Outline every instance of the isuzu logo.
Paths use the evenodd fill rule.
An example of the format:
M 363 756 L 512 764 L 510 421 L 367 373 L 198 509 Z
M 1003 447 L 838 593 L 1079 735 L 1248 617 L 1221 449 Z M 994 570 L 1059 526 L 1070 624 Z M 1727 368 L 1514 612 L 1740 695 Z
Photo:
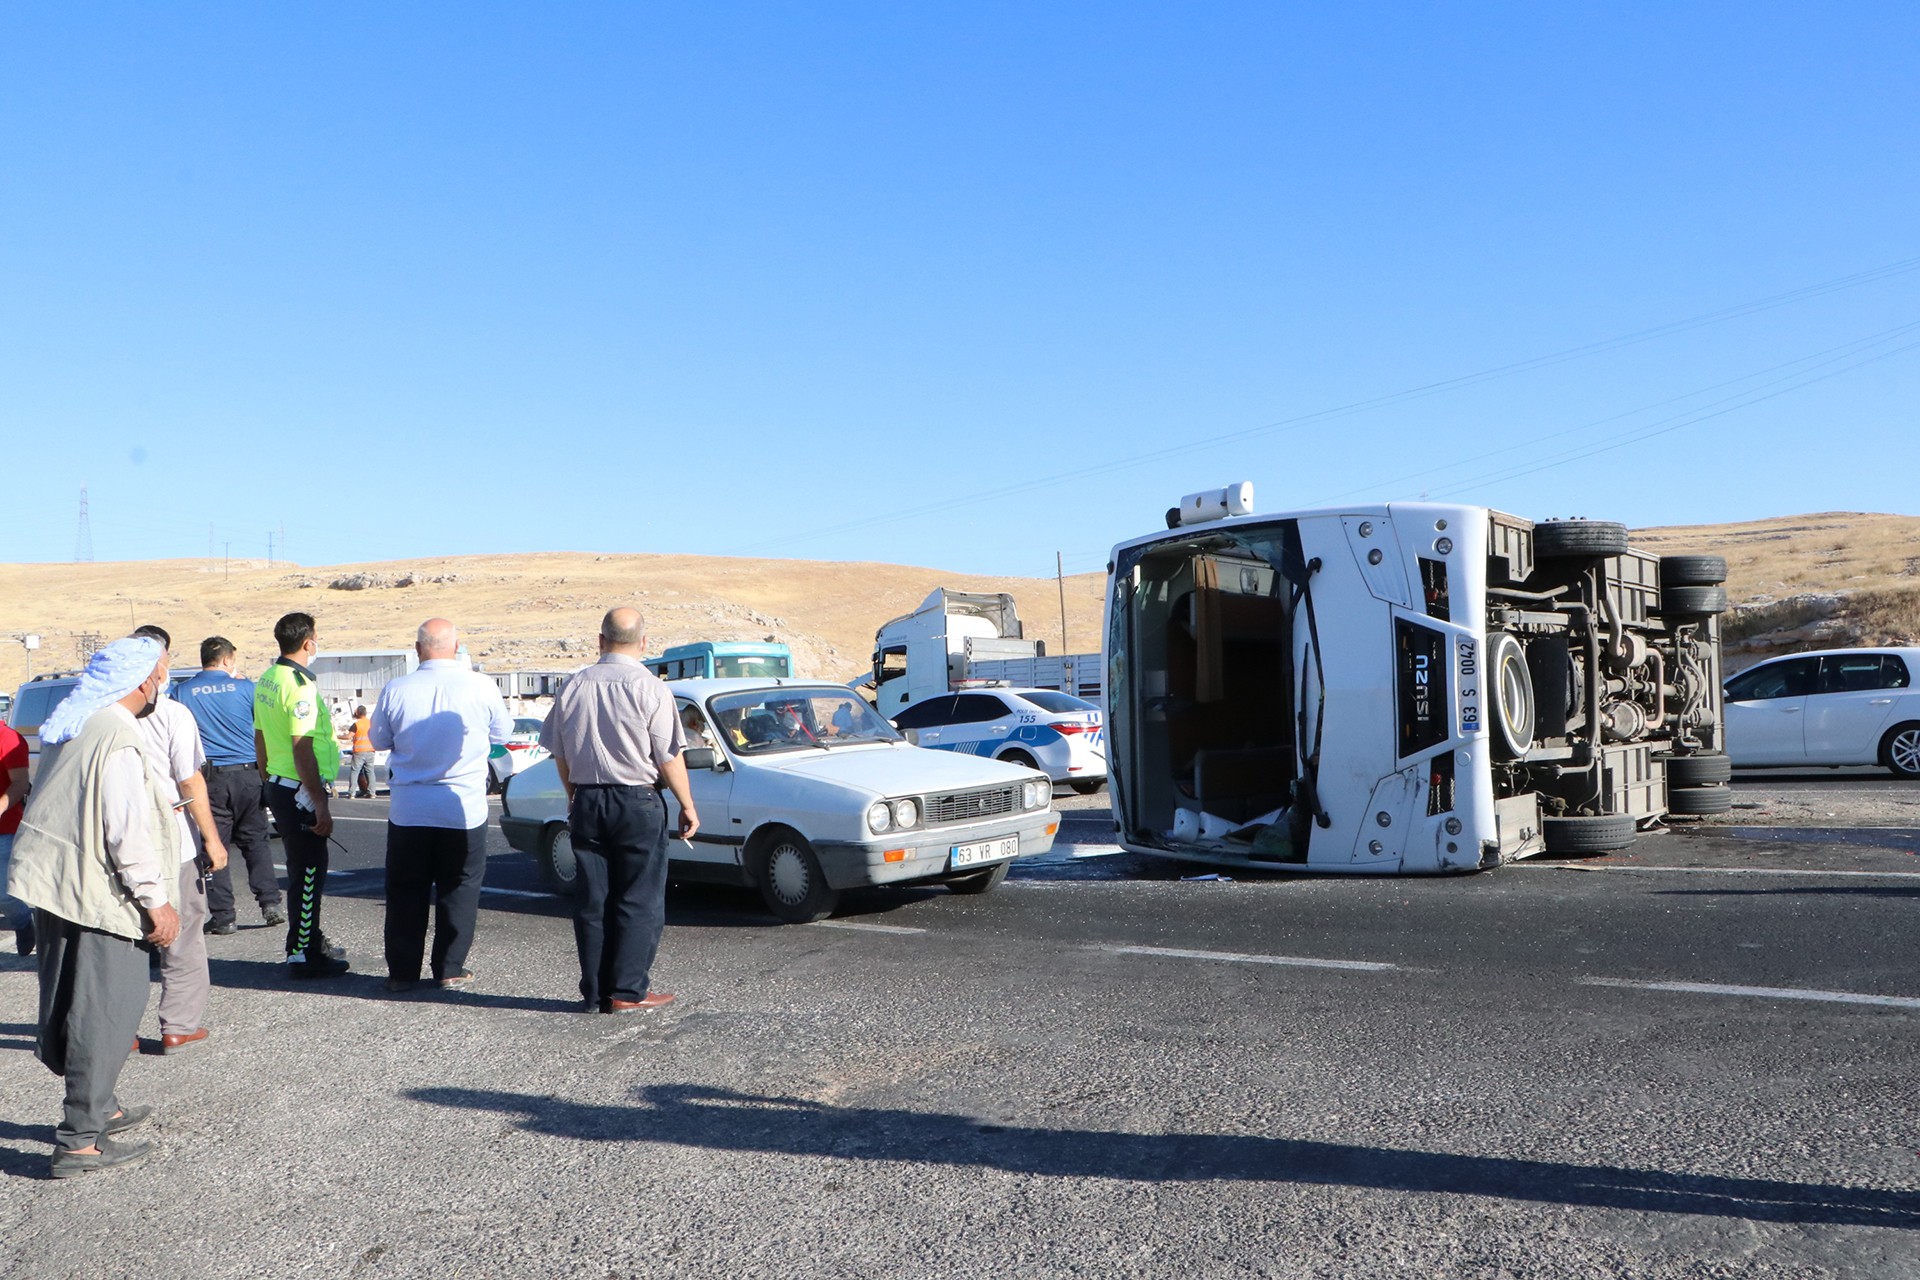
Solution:
M 1399 753 L 1403 758 L 1436 745 L 1448 737 L 1446 706 L 1447 677 L 1443 657 L 1446 651 L 1445 634 L 1401 618 L 1395 624 L 1398 689 Z

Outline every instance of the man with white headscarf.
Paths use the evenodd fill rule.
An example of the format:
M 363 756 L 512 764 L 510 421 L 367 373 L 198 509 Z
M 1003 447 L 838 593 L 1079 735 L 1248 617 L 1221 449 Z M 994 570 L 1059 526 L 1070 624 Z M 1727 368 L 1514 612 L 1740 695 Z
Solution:
M 36 910 L 40 989 L 37 1057 L 65 1081 L 64 1115 L 56 1130 L 51 1176 L 62 1178 L 126 1167 L 150 1155 L 151 1144 L 118 1141 L 116 1136 L 148 1119 L 150 1107 L 122 1107 L 114 1092 L 145 1009 L 149 970 L 140 945 L 172 946 L 180 921 L 172 899 L 178 886 L 179 838 L 171 801 L 147 770 L 137 720 L 151 712 L 166 677 L 165 650 L 156 639 L 129 636 L 94 653 L 79 683 L 41 726 L 42 753 L 31 798 L 16 839 L 8 890 Z

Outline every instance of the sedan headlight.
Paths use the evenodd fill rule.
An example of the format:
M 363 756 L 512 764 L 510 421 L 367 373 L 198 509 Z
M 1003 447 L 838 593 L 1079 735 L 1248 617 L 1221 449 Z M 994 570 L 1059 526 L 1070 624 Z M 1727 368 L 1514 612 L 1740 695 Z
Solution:
M 903 830 L 914 827 L 919 821 L 919 808 L 915 800 L 907 799 L 894 802 L 891 808 L 892 823 L 895 828 Z
M 1023 806 L 1030 810 L 1043 807 L 1049 798 L 1050 784 L 1043 780 L 1033 780 L 1024 784 L 1023 793 Z
M 875 834 L 883 833 L 891 829 L 893 822 L 893 809 L 886 801 L 875 802 L 867 811 L 866 821 L 870 831 Z

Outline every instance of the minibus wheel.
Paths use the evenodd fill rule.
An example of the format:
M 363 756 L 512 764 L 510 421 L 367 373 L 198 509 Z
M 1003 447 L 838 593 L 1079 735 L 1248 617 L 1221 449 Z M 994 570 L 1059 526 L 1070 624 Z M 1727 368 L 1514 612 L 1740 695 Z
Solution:
M 1729 757 L 1718 752 L 1683 756 L 1676 755 L 1666 758 L 1666 780 L 1670 790 L 1699 787 L 1730 782 L 1732 777 L 1732 765 Z
M 1686 586 L 1712 586 L 1724 583 L 1727 576 L 1727 564 L 1724 557 L 1716 555 L 1687 555 L 1662 556 L 1659 561 L 1659 581 L 1663 588 Z
M 1534 744 L 1537 718 L 1532 678 L 1523 646 L 1511 633 L 1496 633 L 1490 640 L 1488 657 L 1489 687 L 1492 693 L 1493 717 L 1500 743 L 1510 758 L 1523 759 Z
M 1729 608 L 1729 598 L 1724 586 L 1675 586 L 1663 588 L 1659 598 L 1659 612 L 1668 618 L 1721 614 Z
M 1576 855 L 1604 853 L 1629 847 L 1635 841 L 1635 822 L 1630 815 L 1547 817 L 1542 821 L 1542 834 L 1547 854 Z
M 1539 523 L 1533 528 L 1535 558 L 1546 559 L 1599 558 L 1624 553 L 1628 548 L 1628 534 L 1625 525 L 1617 522 L 1572 519 Z
M 578 884 L 579 870 L 568 827 L 563 823 L 554 823 L 549 825 L 543 833 L 539 848 L 539 865 L 543 875 L 550 887 L 563 894 L 571 894 Z
M 1669 815 L 1679 817 L 1693 817 L 1730 813 L 1732 806 L 1732 790 L 1726 785 L 1674 788 L 1670 784 L 1667 805 Z

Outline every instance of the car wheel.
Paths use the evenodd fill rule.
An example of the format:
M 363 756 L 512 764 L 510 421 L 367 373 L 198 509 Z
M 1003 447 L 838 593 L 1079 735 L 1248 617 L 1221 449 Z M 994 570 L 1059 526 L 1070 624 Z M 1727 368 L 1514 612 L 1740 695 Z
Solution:
M 1661 614 L 1666 617 L 1711 615 L 1725 612 L 1729 606 L 1729 598 L 1724 586 L 1677 586 L 1663 589 L 1659 597 Z
M 1543 819 L 1542 832 L 1546 852 L 1550 854 L 1573 855 L 1604 853 L 1629 847 L 1635 840 L 1635 826 L 1633 818 L 1627 814 L 1598 816 L 1548 817 Z
M 765 905 L 773 915 L 788 923 L 812 923 L 829 915 L 838 901 L 839 892 L 828 886 L 816 855 L 807 841 L 797 833 L 786 829 L 777 829 L 761 842 L 755 865 L 755 879 Z
M 1070 786 L 1075 793 L 1082 795 L 1093 795 L 1101 791 L 1106 785 L 1105 779 L 1094 779 L 1090 780 L 1075 780 L 1070 782 Z
M 1025 751 L 1019 750 L 1013 750 L 1005 753 L 999 757 L 1002 761 L 1023 767 L 1037 770 L 1039 766 L 1033 757 Z
M 558 892 L 570 895 L 576 891 L 579 881 L 579 866 L 573 847 L 569 828 L 564 823 L 554 823 L 546 828 L 541 841 L 538 858 L 541 871 L 549 886 Z
M 1537 558 L 1548 559 L 1591 558 L 1618 555 L 1628 550 L 1628 535 L 1625 525 L 1616 522 L 1583 520 L 1564 520 L 1539 523 L 1534 527 L 1534 551 Z
M 1894 728 L 1884 737 L 1881 749 L 1881 760 L 1896 777 L 1912 780 L 1920 778 L 1920 723 L 1905 723 Z
M 1666 780 L 1670 790 L 1699 787 L 1731 782 L 1732 766 L 1730 758 L 1723 754 L 1713 753 L 1668 757 L 1666 761 Z
M 1670 816 L 1683 817 L 1708 816 L 1729 813 L 1732 807 L 1732 790 L 1726 785 L 1674 788 L 1670 784 L 1667 809 Z
M 1682 586 L 1712 586 L 1724 583 L 1727 576 L 1727 564 L 1724 556 L 1695 554 L 1662 556 L 1659 561 L 1659 581 L 1663 588 Z
M 991 891 L 1005 880 L 1010 866 L 1010 862 L 1003 862 L 984 872 L 959 879 L 947 881 L 946 886 L 950 891 L 957 894 L 974 895 L 983 894 Z

